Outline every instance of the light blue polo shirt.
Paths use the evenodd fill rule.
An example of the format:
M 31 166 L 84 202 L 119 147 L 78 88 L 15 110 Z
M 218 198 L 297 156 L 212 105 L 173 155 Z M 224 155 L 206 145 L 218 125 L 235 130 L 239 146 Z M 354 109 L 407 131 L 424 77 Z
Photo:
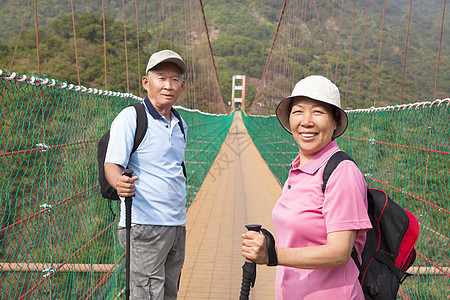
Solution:
M 170 125 L 165 117 L 161 116 L 152 105 L 148 98 L 144 100 L 148 122 L 147 132 L 137 150 L 130 156 L 133 146 L 137 115 L 134 107 L 128 107 L 121 111 L 112 123 L 110 131 L 110 138 L 104 163 L 114 163 L 133 170 L 135 175 L 139 178 L 135 183 L 136 189 L 132 204 L 132 224 L 176 226 L 184 226 L 186 222 L 186 196 L 185 179 L 181 163 L 184 161 L 186 145 L 185 139 L 178 123 L 179 121 L 172 112 Z M 125 227 L 125 204 L 122 198 L 119 226 Z M 183 126 L 185 134 L 187 134 L 187 127 L 183 119 Z

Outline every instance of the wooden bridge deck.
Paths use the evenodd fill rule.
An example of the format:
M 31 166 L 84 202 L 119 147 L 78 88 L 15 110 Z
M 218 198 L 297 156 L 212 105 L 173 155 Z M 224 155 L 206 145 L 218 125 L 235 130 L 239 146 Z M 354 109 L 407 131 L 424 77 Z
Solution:
M 244 126 L 240 113 L 236 114 L 228 135 L 199 192 L 187 213 L 187 240 L 186 259 L 182 273 L 179 295 L 179 299 L 239 299 L 242 274 L 242 267 L 244 260 L 241 254 L 241 234 L 245 232 L 245 224 L 259 224 L 273 232 L 273 225 L 271 217 L 272 208 L 281 194 L 282 189 L 255 147 Z M 250 299 L 274 299 L 274 289 L 275 269 L 264 266 L 258 266 L 255 287 L 250 290 Z

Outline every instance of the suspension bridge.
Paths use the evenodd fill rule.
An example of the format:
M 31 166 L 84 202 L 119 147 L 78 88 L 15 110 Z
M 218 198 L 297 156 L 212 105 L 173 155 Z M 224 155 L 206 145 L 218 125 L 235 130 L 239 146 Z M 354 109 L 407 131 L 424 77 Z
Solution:
M 298 151 L 293 139 L 279 124 L 273 113 L 277 103 L 291 92 L 293 86 L 300 78 L 313 74 L 321 74 L 333 80 L 340 89 L 343 105 L 348 108 L 349 128 L 338 140 L 338 145 L 356 160 L 370 187 L 383 189 L 397 202 L 414 214 L 420 222 L 421 230 L 416 246 L 417 259 L 399 293 L 399 299 L 450 299 L 449 239 L 450 203 L 450 154 L 449 43 L 446 31 L 446 0 L 432 2 L 439 14 L 426 24 L 414 17 L 415 4 L 402 2 L 404 15 L 394 20 L 387 11 L 397 8 L 385 1 L 293 0 L 280 2 L 279 16 L 260 80 L 247 79 L 247 85 L 255 85 L 254 99 L 246 99 L 243 112 L 226 105 L 229 95 L 223 95 L 211 42 L 214 38 L 209 30 L 204 5 L 200 0 L 123 1 L 114 11 L 119 22 L 114 23 L 105 12 L 113 10 L 104 1 L 94 9 L 99 19 L 92 32 L 78 31 L 82 3 L 73 0 L 62 6 L 69 22 L 70 58 L 60 54 L 70 72 L 69 78 L 53 78 L 45 69 L 56 63 L 50 53 L 64 47 L 39 25 L 39 16 L 46 13 L 36 0 L 27 0 L 17 6 L 17 14 L 24 19 L 17 23 L 15 41 L 0 59 L 0 153 L 2 176 L 0 192 L 0 299 L 124 299 L 124 252 L 117 240 L 117 217 L 111 213 L 108 202 L 101 197 L 97 180 L 96 150 L 98 141 L 122 108 L 141 99 L 140 77 L 149 55 L 158 49 L 173 49 L 182 54 L 188 64 L 186 91 L 178 101 L 178 110 L 189 126 L 186 156 L 187 178 L 187 250 L 179 294 L 179 299 L 236 299 L 239 295 L 243 259 L 240 255 L 241 235 L 248 223 L 260 223 L 272 232 L 271 210 L 279 196 L 292 161 Z M 274 299 L 274 268 L 258 267 L 256 284 L 251 293 L 252 299 Z M 428 49 L 419 49 L 411 28 L 425 25 L 432 28 Z M 404 35 L 393 40 L 386 32 L 401 27 Z M 85 46 L 94 33 L 103 47 Z M 121 68 L 122 82 L 111 79 L 119 64 Z M 411 74 L 418 71 L 428 80 L 417 83 Z M 398 66 L 390 69 L 386 59 L 395 55 Z M 92 70 L 90 65 L 100 60 L 104 70 Z M 34 57 L 29 57 L 29 39 L 33 40 Z M 119 212 L 118 203 L 112 202 L 112 211 Z M 47 39 L 57 46 L 41 45 Z M 32 30 L 27 29 L 26 24 L 33 24 Z

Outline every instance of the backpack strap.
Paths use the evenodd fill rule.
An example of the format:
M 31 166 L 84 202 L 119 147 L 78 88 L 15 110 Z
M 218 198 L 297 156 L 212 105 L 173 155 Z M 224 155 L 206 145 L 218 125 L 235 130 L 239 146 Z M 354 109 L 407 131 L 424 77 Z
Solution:
M 133 103 L 129 105 L 134 107 L 136 111 L 137 115 L 136 122 L 136 129 L 134 139 L 133 147 L 131 152 L 130 155 L 136 151 L 143 139 L 147 130 L 148 124 L 148 122 L 146 114 L 144 105 L 140 102 L 136 102 L 138 103 Z M 114 219 L 116 218 L 116 214 L 114 212 L 112 208 L 112 199 L 109 199 L 109 207 Z
M 144 105 L 142 103 L 138 102 L 139 103 L 133 103 L 129 106 L 133 106 L 135 109 L 137 114 L 136 123 L 137 124 L 135 134 L 133 147 L 131 153 L 133 153 L 136 151 L 143 139 L 147 130 L 148 124 L 147 116 L 146 114 Z
M 178 112 L 172 107 L 171 112 L 172 110 L 172 112 L 179 121 L 178 124 L 185 140 L 186 140 L 186 138 L 183 125 L 182 123 L 182 119 Z
M 336 168 L 339 164 L 341 162 L 345 160 L 349 160 L 354 162 L 354 161 L 348 154 L 343 151 L 338 151 L 333 154 L 327 163 L 323 174 L 323 179 L 322 192 L 325 194 L 326 185 L 332 173 Z
M 186 138 L 183 125 L 182 123 L 182 119 L 178 112 L 172 107 L 171 111 L 179 121 L 178 120 L 178 124 L 185 140 L 186 142 Z M 183 169 L 183 173 L 186 179 L 187 179 L 187 173 L 184 161 L 181 164 L 181 165 Z
M 345 160 L 349 160 L 354 162 L 354 161 L 348 154 L 343 151 L 336 151 L 330 158 L 325 167 L 325 169 L 323 175 L 323 181 L 322 190 L 323 194 L 325 194 L 326 186 L 329 179 L 332 173 L 341 162 Z M 355 263 L 359 271 L 361 272 L 362 268 L 361 264 L 359 261 L 357 252 L 354 246 L 352 250 L 351 256 Z

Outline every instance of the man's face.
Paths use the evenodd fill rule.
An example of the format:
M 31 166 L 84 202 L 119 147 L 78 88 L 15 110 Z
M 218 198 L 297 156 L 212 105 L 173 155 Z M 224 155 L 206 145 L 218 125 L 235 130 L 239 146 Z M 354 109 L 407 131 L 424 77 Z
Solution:
M 155 106 L 171 106 L 175 104 L 180 94 L 184 91 L 185 85 L 180 69 L 175 65 L 171 63 L 161 63 L 153 69 L 148 72 L 147 76 L 143 77 L 142 81 L 144 89 L 147 91 L 148 97 Z

